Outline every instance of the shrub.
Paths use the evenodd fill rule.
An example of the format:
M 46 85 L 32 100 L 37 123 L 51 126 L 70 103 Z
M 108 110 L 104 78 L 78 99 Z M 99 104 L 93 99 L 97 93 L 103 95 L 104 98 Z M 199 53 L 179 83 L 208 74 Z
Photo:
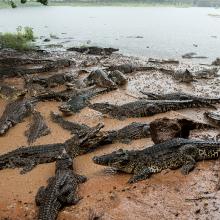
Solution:
M 0 34 L 0 48 L 10 48 L 18 50 L 25 50 L 32 49 L 33 47 L 32 41 L 33 42 L 35 38 L 34 37 L 33 29 L 29 27 L 25 27 L 23 28 L 20 26 L 19 26 L 16 33 L 4 33 Z

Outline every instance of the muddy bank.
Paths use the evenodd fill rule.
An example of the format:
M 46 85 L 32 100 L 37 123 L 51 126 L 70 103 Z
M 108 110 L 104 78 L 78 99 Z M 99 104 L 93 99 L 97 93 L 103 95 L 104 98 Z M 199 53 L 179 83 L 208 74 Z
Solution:
M 123 220 L 146 219 L 219 219 L 220 215 L 219 206 L 220 201 L 219 184 L 219 161 L 210 161 L 200 162 L 194 171 L 184 177 L 179 170 L 172 171 L 167 170 L 153 176 L 149 179 L 132 185 L 126 184 L 131 175 L 122 173 L 118 174 L 112 174 L 103 167 L 97 165 L 92 162 L 92 156 L 108 153 L 120 148 L 127 149 L 142 149 L 147 146 L 151 146 L 153 142 L 148 138 L 146 139 L 136 140 L 128 144 L 117 143 L 104 146 L 91 153 L 77 157 L 74 161 L 74 166 L 77 173 L 88 176 L 88 181 L 80 186 L 79 194 L 84 198 L 77 205 L 65 208 L 60 214 L 58 219 L 119 219 Z M 127 85 L 120 87 L 116 90 L 92 98 L 90 103 L 107 102 L 115 104 L 122 104 L 135 100 L 142 95 L 141 90 L 157 93 L 164 93 L 180 91 L 202 96 L 219 96 L 219 78 L 199 79 L 190 83 L 180 83 L 171 75 L 158 71 L 139 71 L 126 75 L 128 81 Z M 20 176 L 19 169 L 6 169 L 0 171 L 0 219 L 36 219 L 37 211 L 34 200 L 37 191 L 40 186 L 45 185 L 48 178 L 54 175 L 54 163 L 39 165 L 30 172 Z M 105 126 L 103 130 L 119 129 L 132 122 L 143 122 L 147 123 L 163 117 L 176 118 L 186 117 L 201 122 L 208 122 L 202 114 L 209 109 L 204 108 L 198 109 L 189 109 L 158 114 L 152 117 L 130 118 L 123 120 L 112 119 L 86 107 L 80 112 L 68 117 L 67 120 L 86 124 L 90 126 L 103 122 Z M 52 54 L 48 56 L 67 59 L 74 61 L 75 65 L 66 70 L 58 69 L 58 73 L 71 72 L 78 74 L 79 70 L 91 71 L 97 68 L 126 63 L 132 63 L 137 66 L 156 65 L 160 68 L 161 64 L 149 64 L 146 60 L 114 54 L 107 57 L 92 56 L 73 52 Z M 58 107 L 62 102 L 48 101 L 50 102 L 41 102 L 36 105 L 35 109 L 41 113 L 51 131 L 49 135 L 38 138 L 33 145 L 60 143 L 71 137 L 70 133 L 51 121 L 50 115 L 51 111 L 59 112 Z M 23 122 L 10 129 L 4 136 L 0 137 L 0 155 L 23 146 L 29 146 L 24 134 L 32 117 L 26 117 Z M 215 137 L 219 132 L 218 128 L 213 130 L 195 131 L 190 132 L 190 138 L 205 139 Z M 3 82 L 23 89 L 24 81 L 20 78 L 6 78 Z M 178 64 L 162 64 L 164 68 L 175 68 L 179 66 L 183 68 L 203 68 L 187 64 L 182 63 Z M 8 101 L 0 99 L 0 114 L 1 116 Z M 88 74 L 79 74 L 79 78 L 83 79 Z M 50 77 L 54 72 L 43 74 Z M 55 90 L 63 89 L 58 86 Z

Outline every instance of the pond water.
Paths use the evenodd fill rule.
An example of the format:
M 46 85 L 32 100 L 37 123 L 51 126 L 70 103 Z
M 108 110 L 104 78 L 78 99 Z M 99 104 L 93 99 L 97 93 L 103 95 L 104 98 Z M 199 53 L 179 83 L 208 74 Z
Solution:
M 180 58 L 183 53 L 194 52 L 201 56 L 208 56 L 201 62 L 208 62 L 220 56 L 220 18 L 216 16 L 210 16 L 210 14 L 220 14 L 220 10 L 212 8 L 174 8 L 128 7 L 38 7 L 7 9 L 0 9 L 0 32 L 15 31 L 16 27 L 20 25 L 33 27 L 38 37 L 41 37 L 41 41 L 52 34 L 59 37 L 46 44 L 60 43 L 65 47 L 88 44 L 92 45 L 109 46 L 120 48 L 121 52 L 128 55 L 142 56 L 158 58 Z

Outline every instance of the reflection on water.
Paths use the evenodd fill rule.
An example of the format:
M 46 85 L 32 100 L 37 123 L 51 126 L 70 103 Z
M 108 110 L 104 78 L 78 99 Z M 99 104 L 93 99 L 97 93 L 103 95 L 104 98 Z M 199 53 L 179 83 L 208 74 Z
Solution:
M 17 26 L 32 26 L 39 37 L 41 36 L 48 37 L 52 34 L 58 36 L 60 39 L 53 39 L 49 44 L 60 42 L 66 46 L 79 45 L 89 43 L 95 45 L 119 47 L 124 54 L 137 55 L 151 57 L 176 58 L 180 58 L 182 54 L 189 52 L 196 52 L 200 55 L 209 57 L 208 61 L 212 60 L 220 55 L 220 19 L 216 17 L 207 14 L 218 14 L 219 10 L 211 8 L 165 8 L 113 7 L 34 7 L 32 8 L 0 9 L 0 31 L 14 31 Z

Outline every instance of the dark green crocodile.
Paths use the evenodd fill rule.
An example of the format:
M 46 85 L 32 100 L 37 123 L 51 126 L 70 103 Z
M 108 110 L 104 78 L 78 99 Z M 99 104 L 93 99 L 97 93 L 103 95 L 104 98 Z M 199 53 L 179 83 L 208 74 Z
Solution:
M 28 144 L 32 144 L 34 142 L 39 138 L 42 136 L 45 136 L 51 133 L 51 132 L 45 121 L 43 116 L 42 116 L 40 112 L 34 111 L 32 114 L 32 123 L 31 123 L 29 128 L 25 133 L 26 138 L 27 136 L 27 140 Z
M 0 119 L 0 135 L 2 135 L 6 133 L 10 128 L 23 121 L 23 119 L 31 114 L 33 110 L 33 102 L 29 100 L 23 99 L 25 100 L 20 99 L 15 101 L 14 101 L 7 104 L 3 113 Z
M 0 155 L 0 169 L 11 168 L 22 168 L 21 173 L 25 173 L 31 170 L 39 164 L 48 163 L 54 162 L 60 154 L 64 149 L 70 154 L 72 158 L 89 152 L 93 150 L 98 146 L 94 142 L 94 138 L 100 130 L 104 125 L 99 123 L 94 129 L 90 130 L 87 134 L 82 137 L 79 137 L 76 135 L 63 143 L 59 143 L 42 145 L 27 147 L 23 146 L 6 154 Z
M 87 177 L 76 174 L 73 169 L 73 161 L 71 157 L 64 151 L 58 158 L 56 162 L 56 167 L 55 176 L 48 179 L 48 184 L 45 188 L 44 186 L 40 187 L 35 198 L 36 203 L 39 207 L 38 220 L 53 220 L 57 219 L 58 214 L 61 209 L 69 205 L 73 205 L 77 204 L 80 199 L 77 194 L 78 185 L 85 182 L 87 179 Z
M 104 114 L 109 114 L 111 117 L 121 119 L 131 117 L 140 117 L 151 116 L 159 113 L 163 113 L 172 110 L 177 110 L 190 108 L 211 107 L 209 103 L 204 103 L 199 101 L 187 100 L 177 101 L 171 100 L 165 101 L 167 100 L 159 101 L 143 100 L 139 100 L 137 101 L 136 101 L 121 105 L 117 105 L 106 103 L 96 103 L 89 105 L 89 107 Z
M 97 144 L 102 145 L 117 142 L 128 143 L 132 140 L 150 137 L 150 128 L 149 124 L 143 123 L 134 122 L 120 129 L 116 130 L 104 131 L 100 131 L 95 138 L 97 139 Z M 64 129 L 71 131 L 71 134 L 76 134 L 80 136 L 83 134 L 94 128 L 88 126 L 84 124 L 80 124 L 78 123 L 65 120 L 63 117 L 56 113 L 51 112 L 51 115 L 52 121 L 58 124 Z
M 214 104 L 220 103 L 220 97 L 215 97 L 211 98 L 207 97 L 201 97 L 185 93 L 180 92 L 172 93 L 162 94 L 150 93 L 141 91 L 143 94 L 148 96 L 148 99 L 153 100 L 191 100 L 198 101 L 203 103 Z
M 121 149 L 113 152 L 109 154 L 101 156 L 96 156 L 93 158 L 93 162 L 100 165 L 106 166 L 110 166 L 116 170 L 128 173 L 135 174 L 130 178 L 129 183 L 132 183 L 149 178 L 153 173 L 158 173 L 165 169 L 174 169 L 181 168 L 181 172 L 186 175 L 195 167 L 197 161 L 199 161 L 218 158 L 220 154 L 220 142 L 201 141 L 197 140 L 183 139 L 173 139 L 159 144 L 157 144 L 142 150 L 134 150 L 130 151 Z

